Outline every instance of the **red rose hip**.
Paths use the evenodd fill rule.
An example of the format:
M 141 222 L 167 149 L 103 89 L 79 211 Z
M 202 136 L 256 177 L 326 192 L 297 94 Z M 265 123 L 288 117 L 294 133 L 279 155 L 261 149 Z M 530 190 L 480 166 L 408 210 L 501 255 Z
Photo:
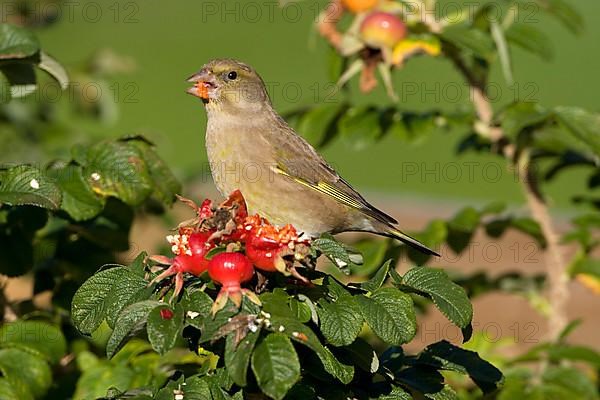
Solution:
M 400 41 L 406 37 L 407 29 L 403 21 L 398 16 L 385 12 L 377 11 L 368 15 L 361 24 L 360 29 L 361 38 L 368 46 L 378 48 L 391 48 Z

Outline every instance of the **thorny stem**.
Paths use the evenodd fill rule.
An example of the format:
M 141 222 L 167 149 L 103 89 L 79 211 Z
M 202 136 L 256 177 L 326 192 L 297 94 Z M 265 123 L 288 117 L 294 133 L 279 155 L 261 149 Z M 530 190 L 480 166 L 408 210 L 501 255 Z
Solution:
M 546 259 L 546 269 L 549 289 L 547 294 L 550 307 L 552 311 L 548 317 L 548 340 L 556 340 L 567 324 L 568 280 L 566 273 L 566 262 L 562 253 L 559 236 L 555 228 L 546 203 L 543 198 L 531 171 L 528 153 L 520 155 L 516 163 L 519 181 L 526 198 L 528 207 L 533 217 L 539 224 L 547 243 Z M 493 126 L 493 110 L 485 89 L 485 83 L 477 79 L 457 54 L 448 54 L 455 66 L 463 75 L 469 84 L 471 93 L 471 100 L 475 108 L 477 115 L 484 127 L 479 132 L 489 138 L 494 144 L 498 144 L 505 137 L 501 127 Z M 515 163 L 515 147 L 509 144 L 502 147 L 502 152 L 508 160 Z

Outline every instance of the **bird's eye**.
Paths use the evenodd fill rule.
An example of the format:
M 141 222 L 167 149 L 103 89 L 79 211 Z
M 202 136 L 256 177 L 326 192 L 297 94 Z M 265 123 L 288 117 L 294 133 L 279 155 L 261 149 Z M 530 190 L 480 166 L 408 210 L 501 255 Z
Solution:
M 237 72 L 233 71 L 231 71 L 227 74 L 227 78 L 230 80 L 235 80 L 237 77 Z

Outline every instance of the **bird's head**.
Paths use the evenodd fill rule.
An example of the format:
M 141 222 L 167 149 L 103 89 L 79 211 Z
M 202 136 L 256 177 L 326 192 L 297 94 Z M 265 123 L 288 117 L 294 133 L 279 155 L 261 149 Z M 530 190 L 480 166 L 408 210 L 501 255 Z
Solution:
M 186 92 L 202 99 L 207 108 L 227 109 L 231 111 L 254 110 L 266 104 L 270 104 L 267 92 L 263 81 L 253 68 L 241 62 L 231 59 L 215 59 L 206 64 L 195 74 L 188 78 L 188 82 L 195 84 Z

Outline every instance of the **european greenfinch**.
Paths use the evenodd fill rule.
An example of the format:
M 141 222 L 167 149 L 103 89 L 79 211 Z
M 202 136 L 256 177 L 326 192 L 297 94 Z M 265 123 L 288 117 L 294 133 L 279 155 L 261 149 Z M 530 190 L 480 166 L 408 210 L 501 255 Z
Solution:
M 241 62 L 230 59 L 216 59 L 208 63 L 187 80 L 195 84 L 187 92 L 202 99 L 207 113 L 206 148 L 213 179 L 220 193 L 226 196 L 239 189 L 245 198 L 249 213 L 257 213 L 277 225 L 291 224 L 308 236 L 315 237 L 325 232 L 333 234 L 348 231 L 369 232 L 398 239 L 406 244 L 427 254 L 438 254 L 396 228 L 397 221 L 369 203 L 324 160 L 307 141 L 295 132 L 273 108 L 263 81 L 253 68 Z

